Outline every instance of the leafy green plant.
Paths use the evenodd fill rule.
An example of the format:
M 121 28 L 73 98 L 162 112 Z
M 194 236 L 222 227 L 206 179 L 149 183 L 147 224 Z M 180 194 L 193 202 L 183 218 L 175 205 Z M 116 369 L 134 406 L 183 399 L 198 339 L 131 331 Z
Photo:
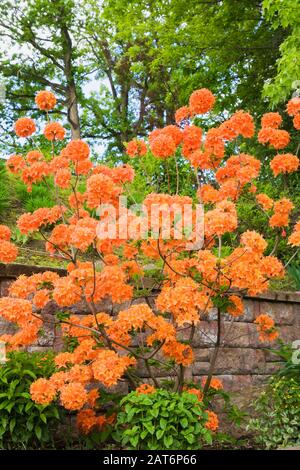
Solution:
M 36 353 L 14 352 L 8 354 L 8 361 L 0 366 L 0 446 L 3 448 L 15 448 L 42 447 L 50 445 L 53 441 L 53 435 L 52 431 L 62 417 L 57 404 L 53 403 L 49 405 L 38 405 L 31 400 L 29 391 L 31 383 L 38 378 L 43 377 L 49 377 L 55 370 L 52 353 Z
M 129 449 L 145 449 L 154 450 L 159 449 L 163 450 L 168 449 L 176 450 L 185 449 L 199 449 L 205 443 L 212 444 L 212 433 L 205 426 L 208 416 L 204 408 L 203 403 L 199 402 L 196 395 L 185 392 L 180 394 L 161 389 L 157 389 L 154 393 L 148 394 L 139 394 L 136 392 L 132 392 L 125 397 L 120 403 L 122 411 L 118 413 L 116 427 L 113 437 L 125 447 Z
M 288 271 L 294 282 L 297 290 L 300 291 L 300 268 L 298 265 L 294 264 L 292 264 L 292 265 L 288 267 Z
M 300 363 L 295 362 L 293 359 L 294 352 L 295 350 L 292 346 L 292 344 L 286 344 L 280 340 L 278 342 L 280 346 L 279 349 L 273 349 L 269 351 L 276 355 L 283 361 L 282 366 L 276 375 L 283 377 L 292 378 L 300 384 Z
M 300 443 L 300 422 L 299 405 L 300 385 L 293 378 L 279 377 L 274 377 L 266 389 L 254 403 L 254 409 L 257 416 L 249 421 L 248 429 L 255 431 L 255 439 L 258 444 L 264 448 L 270 449 L 284 446 L 296 445 Z

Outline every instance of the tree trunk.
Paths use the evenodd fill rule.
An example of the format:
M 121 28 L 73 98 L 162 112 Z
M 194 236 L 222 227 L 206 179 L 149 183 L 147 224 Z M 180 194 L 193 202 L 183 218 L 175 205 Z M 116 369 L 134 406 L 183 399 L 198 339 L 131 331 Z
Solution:
M 67 28 L 64 23 L 61 27 L 61 32 L 64 39 L 64 70 L 67 83 L 66 95 L 67 113 L 68 117 L 68 121 L 71 127 L 72 140 L 76 139 L 80 139 L 81 134 L 80 131 L 80 125 L 78 107 L 78 103 L 76 90 L 76 86 L 73 73 L 73 55 L 73 47 L 71 37 Z
M 67 89 L 67 111 L 68 121 L 71 127 L 71 136 L 72 140 L 79 139 L 81 138 L 80 124 L 78 108 L 78 104 L 75 84 L 73 80 L 72 80 Z

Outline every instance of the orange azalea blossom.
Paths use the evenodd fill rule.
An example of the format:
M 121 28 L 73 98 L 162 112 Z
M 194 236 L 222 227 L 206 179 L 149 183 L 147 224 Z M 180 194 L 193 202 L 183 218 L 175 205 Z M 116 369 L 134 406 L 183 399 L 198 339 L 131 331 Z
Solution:
M 71 180 L 71 174 L 70 170 L 66 168 L 62 168 L 57 171 L 55 175 L 55 184 L 61 188 L 64 189 L 68 188 L 70 184 Z
M 95 411 L 91 409 L 83 409 L 78 412 L 76 419 L 76 423 L 79 430 L 85 435 L 89 434 L 98 424 L 98 420 Z
M 209 387 L 216 390 L 222 390 L 224 388 L 221 380 L 214 377 L 212 377 Z M 204 388 L 205 385 L 207 380 L 207 377 L 203 377 L 202 380 L 202 387 Z
M 289 225 L 289 216 L 291 211 L 294 207 L 293 203 L 288 199 L 284 198 L 274 203 L 274 213 L 270 219 L 269 223 L 272 228 L 277 227 L 284 227 Z
M 11 232 L 9 228 L 5 225 L 1 225 L 0 223 L 0 240 L 4 240 L 9 241 L 11 236 Z
M 163 159 L 170 157 L 175 153 L 176 149 L 176 145 L 172 137 L 171 136 L 160 132 L 160 134 L 158 135 L 150 141 L 150 147 L 152 154 L 156 157 Z
M 216 178 L 219 183 L 223 183 L 227 181 L 232 179 L 237 181 L 240 187 L 242 187 L 258 176 L 260 169 L 261 165 L 260 161 L 256 159 L 252 156 L 247 154 L 241 154 L 232 156 L 228 159 L 225 166 L 217 170 L 216 174 Z
M 265 211 L 271 210 L 273 207 L 274 203 L 273 199 L 272 199 L 265 194 L 261 193 L 263 194 L 257 194 L 256 197 L 257 202 L 262 206 Z
M 189 106 L 184 106 L 180 108 L 175 112 L 175 120 L 177 124 L 179 124 L 183 121 L 188 119 L 190 116 L 190 111 L 188 107 Z
M 272 160 L 270 164 L 270 166 L 274 174 L 274 176 L 276 176 L 281 173 L 290 173 L 298 170 L 299 164 L 299 158 L 296 156 L 292 154 L 280 154 L 275 156 Z
M 185 366 L 189 366 L 194 360 L 194 354 L 191 346 L 181 343 L 174 339 L 175 340 L 168 341 L 163 345 L 162 350 L 165 355 L 170 358 L 174 359 L 177 364 Z
M 292 234 L 290 235 L 288 243 L 293 246 L 300 246 L 300 221 L 298 221 L 295 226 Z
M 56 99 L 55 95 L 51 92 L 46 90 L 41 90 L 43 91 L 38 92 L 35 98 L 35 102 L 40 110 L 48 111 L 53 109 L 55 107 L 56 103 Z
M 147 147 L 144 141 L 138 139 L 134 139 L 126 144 L 126 153 L 131 157 L 144 156 L 147 152 Z
M 264 127 L 259 131 L 258 136 L 258 141 L 264 145 L 268 143 L 278 150 L 278 149 L 282 149 L 286 147 L 289 143 L 290 141 L 290 136 L 288 132 L 284 130 L 280 130 L 269 127 Z
M 87 393 L 83 385 L 80 383 L 73 382 L 75 383 L 70 383 L 65 385 L 61 387 L 60 392 L 60 399 L 62 404 L 66 409 L 71 410 L 80 410 L 86 403 L 88 399 Z
M 232 295 L 228 297 L 228 298 L 233 305 L 229 307 L 228 306 L 227 312 L 234 317 L 239 317 L 239 316 L 243 315 L 244 310 L 244 306 L 242 301 L 240 297 L 235 295 Z
M 206 428 L 211 431 L 215 431 L 218 429 L 219 425 L 218 417 L 217 416 L 213 411 L 207 410 L 206 409 L 206 413 L 208 414 L 208 419 L 205 425 Z
M 205 184 L 200 187 L 197 192 L 197 195 L 200 201 L 204 203 L 215 203 L 219 201 L 220 200 L 220 196 L 219 191 L 208 184 Z
M 6 263 L 10 263 L 16 260 L 18 254 L 18 250 L 16 246 L 9 241 L 3 240 L 4 239 L 0 240 L 0 262 Z
M 221 160 L 224 156 L 225 152 L 225 143 L 223 138 L 222 133 L 219 128 L 210 128 L 207 133 L 204 144 L 204 148 L 205 152 L 215 157 L 214 162 L 215 160 L 215 168 L 219 165 Z
M 50 381 L 46 379 L 40 378 L 31 384 L 30 388 L 30 392 L 32 400 L 37 403 L 42 405 L 46 405 L 53 401 L 56 395 L 56 389 Z
M 267 113 L 262 116 L 261 123 L 262 128 L 266 127 L 271 128 L 277 129 L 282 123 L 282 118 L 279 113 L 275 112 L 269 112 L 271 113 Z
M 190 394 L 193 394 L 197 396 L 199 402 L 202 402 L 203 400 L 203 394 L 200 389 L 194 388 L 190 388 L 184 387 L 184 391 Z
M 137 387 L 135 391 L 139 394 L 151 394 L 155 392 L 157 390 L 153 386 L 146 383 L 144 383 Z
M 100 393 L 99 393 L 98 389 L 93 389 L 88 392 L 88 397 L 87 401 L 88 405 L 92 407 L 93 409 L 96 405 L 97 401 L 100 397 Z
M 75 171 L 76 175 L 86 175 L 89 173 L 93 166 L 92 162 L 89 160 L 85 160 L 77 162 L 76 161 L 75 167 Z
M 17 174 L 22 170 L 23 170 L 26 165 L 25 159 L 24 159 L 22 155 L 13 155 L 9 157 L 6 163 L 6 165 L 9 171 L 13 174 Z
M 69 143 L 67 145 L 63 151 L 61 152 L 61 156 L 65 158 L 69 159 L 74 162 L 78 162 L 86 159 L 89 157 L 90 151 L 89 147 L 87 143 L 83 141 L 78 139 L 79 140 L 73 140 Z
M 171 312 L 177 324 L 182 327 L 185 323 L 196 324 L 200 322 L 200 310 L 204 310 L 211 306 L 207 295 L 199 291 L 199 285 L 190 278 L 181 278 L 176 282 L 174 286 L 169 287 L 167 286 L 163 287 L 161 292 L 158 296 L 156 302 L 157 308 L 164 312 Z
M 33 302 L 37 308 L 41 309 L 45 307 L 46 304 L 50 301 L 49 292 L 47 289 L 42 289 L 38 291 L 37 291 L 33 298 Z
M 211 110 L 215 102 L 215 98 L 211 91 L 205 88 L 204 88 L 197 90 L 192 93 L 189 100 L 189 108 L 191 115 L 201 114 L 205 114 L 207 112 Z
M 17 222 L 18 227 L 23 234 L 27 234 L 31 231 L 36 231 L 44 225 L 52 224 L 56 222 L 63 216 L 64 210 L 61 206 L 55 206 L 51 208 L 40 208 L 32 213 L 26 213 L 20 216 Z
M 287 104 L 287 112 L 290 116 L 294 116 L 300 113 L 300 97 L 293 97 Z
M 242 110 L 241 110 L 239 111 L 238 111 L 232 115 L 228 122 L 228 126 L 237 134 L 235 135 L 240 135 L 246 138 L 250 138 L 253 137 L 255 129 L 253 118 L 250 114 Z
M 27 153 L 26 158 L 27 161 L 30 165 L 38 161 L 43 160 L 44 157 L 43 154 L 39 151 L 34 150 Z
M 49 122 L 45 127 L 43 133 L 46 139 L 50 141 L 59 140 L 63 140 L 65 136 L 65 130 L 61 124 L 57 122 Z
M 278 338 L 279 334 L 275 327 L 275 323 L 273 319 L 268 315 L 264 314 L 260 314 L 256 319 L 254 323 L 258 324 L 257 325 L 257 329 L 259 333 L 259 337 L 261 341 L 273 341 Z
M 204 220 L 205 220 L 205 235 L 208 237 L 214 234 L 220 236 L 227 232 L 230 232 L 235 230 L 237 226 L 237 214 L 235 204 L 228 200 L 227 200 L 216 203 L 216 208 L 207 212 L 206 212 Z
M 30 118 L 26 117 L 22 117 L 24 118 L 20 118 L 15 122 L 14 129 L 17 136 L 25 138 L 31 136 L 36 130 L 35 122 Z
M 300 130 L 300 112 L 297 114 L 296 114 L 293 120 L 293 124 L 296 130 Z
M 184 128 L 183 133 L 183 140 L 182 153 L 185 157 L 189 157 L 194 151 L 200 148 L 202 137 L 202 130 L 196 126 L 192 125 L 189 125 Z
M 110 387 L 116 384 L 118 380 L 122 377 L 126 369 L 131 365 L 135 364 L 136 360 L 127 356 L 118 356 L 114 351 L 106 350 L 98 351 L 96 360 L 93 362 L 92 366 L 94 377 L 97 381 L 98 380 L 103 383 L 104 386 Z

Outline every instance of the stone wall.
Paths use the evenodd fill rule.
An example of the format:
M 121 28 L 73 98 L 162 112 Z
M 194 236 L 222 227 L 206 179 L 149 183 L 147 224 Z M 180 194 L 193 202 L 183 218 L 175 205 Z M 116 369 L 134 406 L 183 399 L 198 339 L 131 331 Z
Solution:
M 300 338 L 300 294 L 284 292 L 268 292 L 257 297 L 248 297 L 244 299 L 245 311 L 243 316 L 235 319 L 228 316 L 223 316 L 222 327 L 223 344 L 217 361 L 215 375 L 222 379 L 225 389 L 229 391 L 241 391 L 243 395 L 248 391 L 265 383 L 269 376 L 279 368 L 278 357 L 269 351 L 273 344 L 259 342 L 257 331 L 253 321 L 260 313 L 268 313 L 273 317 L 277 326 L 282 340 L 286 342 L 291 342 Z M 196 332 L 193 342 L 196 360 L 192 368 L 187 371 L 187 376 L 198 380 L 207 374 L 216 336 L 216 312 L 212 311 L 201 320 L 201 330 Z M 29 347 L 29 351 L 53 349 L 60 350 L 62 346 L 62 342 L 59 330 L 54 328 L 52 324 L 55 305 L 50 303 L 44 310 L 43 314 L 46 321 L 42 334 L 36 344 Z M 7 295 L 7 289 L 12 280 L 22 273 L 28 275 L 45 270 L 46 268 L 17 265 L 0 265 L 0 296 Z M 98 305 L 98 311 L 112 312 L 112 305 L 108 300 Z M 0 334 L 12 331 L 12 326 L 0 318 Z M 87 314 L 84 304 L 78 304 L 72 309 L 75 314 L 82 315 Z M 139 375 L 147 380 L 148 376 L 146 369 L 139 367 Z M 114 306 L 113 315 L 130 305 L 124 305 Z M 166 372 L 155 370 L 157 378 L 162 378 Z M 66 271 L 53 269 L 63 276 Z M 185 331 L 180 333 L 185 339 Z M 144 301 L 139 299 L 138 304 Z

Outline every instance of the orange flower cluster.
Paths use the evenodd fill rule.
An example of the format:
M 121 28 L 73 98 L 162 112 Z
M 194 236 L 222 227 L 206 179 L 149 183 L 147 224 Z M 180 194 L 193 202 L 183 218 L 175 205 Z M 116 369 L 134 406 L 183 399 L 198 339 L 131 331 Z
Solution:
M 297 171 L 300 162 L 298 157 L 292 154 L 288 153 L 289 154 L 279 154 L 274 157 L 270 163 L 270 166 L 273 172 L 274 176 L 276 176 L 281 173 L 290 173 L 296 171 Z
M 185 324 L 192 324 L 197 325 L 200 321 L 200 311 L 206 309 L 211 306 L 208 299 L 208 296 L 199 289 L 199 285 L 190 278 L 183 277 L 176 281 L 174 285 L 170 286 L 164 286 L 156 301 L 157 308 L 163 312 L 168 312 L 172 314 L 178 326 L 181 326 Z
M 18 249 L 17 248 L 14 244 L 10 242 L 11 235 L 11 231 L 8 227 L 4 225 L 0 225 L 0 262 L 7 263 L 13 262 L 17 257 L 18 253 Z
M 300 97 L 299 96 L 292 98 L 287 104 L 287 113 L 291 116 L 295 116 L 299 114 L 300 112 Z
M 217 170 L 216 175 L 216 179 L 220 184 L 232 181 L 237 183 L 237 187 L 241 189 L 248 183 L 259 175 L 261 164 L 259 160 L 250 155 L 241 153 L 243 154 L 235 155 L 231 156 L 226 162 L 225 166 Z
M 297 113 L 293 119 L 293 124 L 296 130 L 300 130 L 300 111 L 298 114 Z
M 294 207 L 293 203 L 288 199 L 284 198 L 274 203 L 274 212 L 270 219 L 269 223 L 272 228 L 277 227 L 285 227 L 289 225 L 289 216 L 291 211 Z
M 298 221 L 295 225 L 294 229 L 291 235 L 290 235 L 288 243 L 293 246 L 300 246 L 300 221 Z
M 244 306 L 242 301 L 240 297 L 235 295 L 232 295 L 228 297 L 230 301 L 232 304 L 229 308 L 228 306 L 227 312 L 234 317 L 238 317 L 242 315 L 243 315 L 244 310 Z
M 55 96 L 52 92 L 45 90 L 38 92 L 35 98 L 35 102 L 40 110 L 48 111 L 54 108 L 56 104 L 56 98 Z
M 30 136 L 36 131 L 36 127 L 35 123 L 32 119 L 27 117 L 22 117 L 24 118 L 20 118 L 15 122 L 14 129 L 17 136 L 25 138 Z
M 218 429 L 219 425 L 218 417 L 217 416 L 213 411 L 207 410 L 206 409 L 206 413 L 208 414 L 208 419 L 205 425 L 206 428 L 211 431 L 215 431 Z
M 227 232 L 230 232 L 235 230 L 237 226 L 237 217 L 236 208 L 233 202 L 226 200 L 216 203 L 216 208 L 205 213 L 205 235 L 208 237 L 215 235 L 220 236 Z
M 196 395 L 196 398 L 197 396 L 199 402 L 202 402 L 203 400 L 203 394 L 200 389 L 194 388 L 189 388 L 185 387 L 184 390 L 186 392 L 190 394 L 192 394 Z
M 139 387 L 136 388 L 136 392 L 139 394 L 150 394 L 154 393 L 156 389 L 153 386 L 146 383 L 142 383 Z
M 131 157 L 144 156 L 147 152 L 147 147 L 144 141 L 136 139 L 134 139 L 126 144 L 126 153 Z
M 216 378 L 217 377 L 212 377 L 210 383 L 209 387 L 215 390 L 221 390 L 224 388 L 221 380 Z M 202 380 L 202 387 L 204 388 L 205 385 L 207 380 L 207 377 L 203 377 Z
M 262 128 L 270 128 L 277 129 L 282 123 L 282 118 L 279 113 L 275 112 L 269 112 L 271 113 L 267 113 L 262 116 L 261 123 Z
M 42 321 L 32 315 L 32 306 L 30 301 L 26 300 L 7 297 L 2 297 L 0 300 L 0 314 L 4 319 L 14 323 L 21 329 L 14 334 L 7 334 L 0 336 L 0 341 L 5 342 L 10 349 L 15 349 L 21 346 L 32 344 L 36 340 L 39 329 L 42 323 Z
M 42 226 L 49 225 L 56 223 L 58 220 L 62 218 L 64 210 L 61 206 L 55 206 L 51 208 L 40 208 L 32 213 L 26 213 L 20 216 L 17 222 L 17 225 L 22 234 L 27 234 L 31 232 L 39 230 Z
M 259 204 L 260 204 L 265 211 L 271 210 L 273 208 L 274 202 L 272 199 L 265 194 L 261 193 L 256 195 L 256 199 L 258 203 Z
M 288 132 L 284 130 L 276 129 L 269 127 L 265 127 L 260 130 L 258 134 L 258 140 L 261 144 L 265 145 L 268 144 L 272 145 L 275 149 L 282 149 L 286 147 L 289 143 L 290 141 L 290 136 Z
M 49 122 L 45 127 L 43 133 L 46 139 L 50 141 L 61 140 L 63 140 L 65 136 L 65 130 L 61 124 L 57 122 Z
M 30 388 L 30 392 L 32 400 L 42 405 L 47 405 L 54 400 L 54 399 L 56 395 L 56 389 L 52 383 L 48 380 L 43 378 L 40 378 L 31 384 Z
M 109 350 L 100 350 L 97 354 L 96 360 L 93 362 L 92 367 L 94 378 L 102 383 L 108 387 L 115 385 L 122 376 L 128 367 L 135 364 L 136 360 L 134 358 L 126 356 L 120 356 L 113 351 Z
M 215 102 L 215 98 L 211 91 L 205 88 L 202 88 L 192 93 L 189 99 L 189 107 L 190 115 L 192 116 L 198 114 L 204 114 L 211 110 Z
M 264 314 L 261 314 L 256 318 L 255 323 L 257 324 L 257 328 L 259 333 L 259 337 L 261 341 L 267 341 L 269 342 L 273 341 L 278 338 L 279 334 L 275 327 L 275 323 L 273 319 L 268 315 Z

